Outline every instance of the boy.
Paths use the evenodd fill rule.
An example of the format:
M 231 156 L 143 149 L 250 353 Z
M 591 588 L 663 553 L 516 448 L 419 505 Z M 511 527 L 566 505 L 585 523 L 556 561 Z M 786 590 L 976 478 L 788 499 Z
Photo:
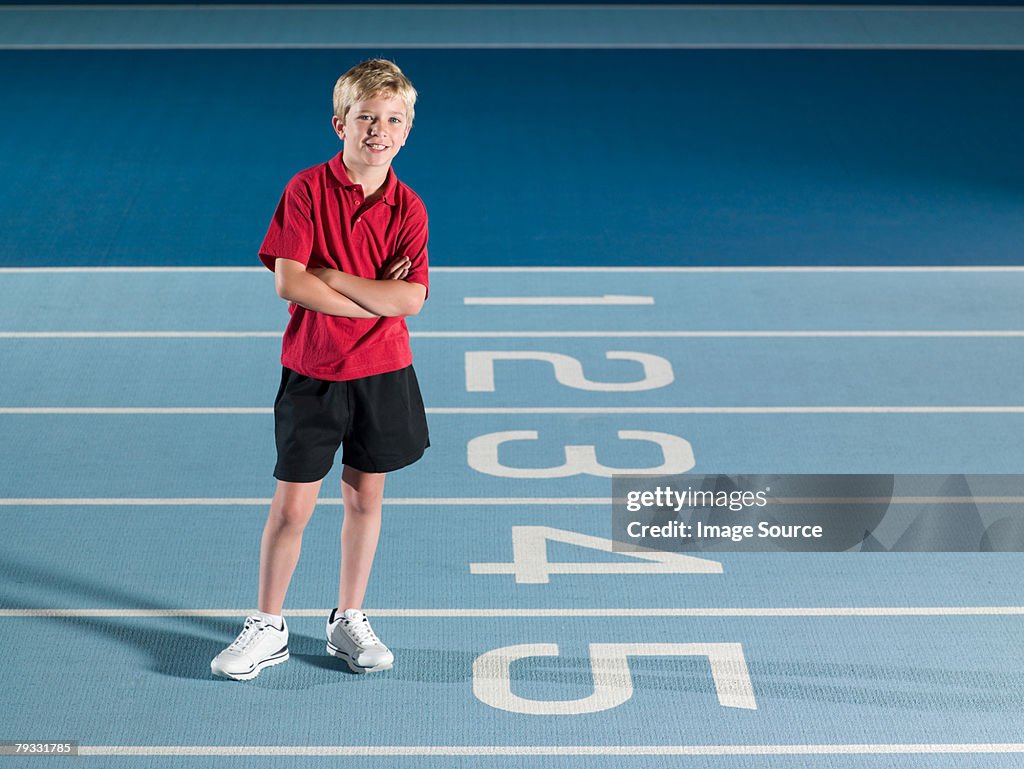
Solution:
M 396 178 L 390 163 L 406 141 L 413 121 L 416 90 L 396 65 L 377 58 L 355 66 L 336 81 L 332 127 L 343 142 L 343 151 L 326 163 L 298 173 L 286 187 L 259 253 L 262 263 L 274 271 L 277 294 L 290 303 L 291 318 L 283 338 L 281 384 L 275 402 L 275 429 L 278 457 L 274 474 L 278 481 L 261 542 L 258 611 L 247 618 L 239 637 L 210 663 L 213 674 L 237 680 L 253 679 L 264 668 L 288 660 L 288 628 L 281 614 L 287 589 L 299 556 L 302 533 L 313 512 L 320 485 L 332 465 L 339 445 L 343 448 L 342 496 L 344 503 L 338 604 L 327 621 L 327 650 L 358 673 L 390 669 L 394 656 L 375 634 L 361 608 L 379 536 L 385 474 L 417 461 L 429 445 L 425 414 L 414 370 L 404 316 L 418 314 L 427 294 L 427 214 L 420 198 Z

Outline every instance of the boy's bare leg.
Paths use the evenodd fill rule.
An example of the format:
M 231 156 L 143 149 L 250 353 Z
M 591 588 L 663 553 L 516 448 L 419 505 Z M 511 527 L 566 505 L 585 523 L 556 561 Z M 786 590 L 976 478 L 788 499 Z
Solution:
M 386 474 L 365 473 L 345 465 L 342 476 L 342 495 L 344 503 L 344 515 L 341 537 L 341 565 L 338 604 L 340 610 L 352 608 L 361 609 L 378 542 L 381 526 L 383 494 Z
M 261 551 L 258 602 L 258 610 L 278 616 L 282 611 L 286 593 L 300 554 L 303 530 L 313 514 L 322 480 L 311 483 L 295 483 L 278 481 L 261 541 Z

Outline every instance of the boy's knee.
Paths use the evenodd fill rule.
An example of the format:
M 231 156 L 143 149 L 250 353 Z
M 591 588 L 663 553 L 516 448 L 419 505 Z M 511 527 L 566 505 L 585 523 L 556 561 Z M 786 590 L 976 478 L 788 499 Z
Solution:
M 291 528 L 304 528 L 311 518 L 313 510 L 306 505 L 290 500 L 281 500 L 272 504 L 270 512 L 271 520 L 280 526 Z
M 345 514 L 351 513 L 361 515 L 381 515 L 383 496 L 382 490 L 364 489 L 360 490 L 348 489 L 344 495 Z
M 383 500 L 384 486 L 386 475 L 382 473 L 370 473 L 358 470 L 347 465 L 343 470 L 342 483 L 342 493 L 346 513 L 350 512 L 363 515 L 380 514 Z

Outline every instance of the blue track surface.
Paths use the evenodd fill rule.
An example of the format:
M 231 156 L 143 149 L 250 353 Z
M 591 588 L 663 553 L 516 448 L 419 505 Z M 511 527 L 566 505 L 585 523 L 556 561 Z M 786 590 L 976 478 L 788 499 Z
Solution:
M 498 431 L 536 430 L 539 440 L 504 443 L 499 463 L 519 470 L 559 465 L 567 443 L 594 445 L 600 462 L 628 469 L 655 466 L 665 458 L 654 444 L 616 438 L 623 428 L 676 435 L 692 446 L 695 472 L 1014 473 L 1021 466 L 1017 309 L 1021 272 L 454 272 L 437 272 L 428 311 L 414 321 L 414 352 L 429 406 L 433 446 L 423 461 L 389 479 L 385 531 L 367 601 L 398 656 L 395 671 L 357 681 L 322 654 L 321 625 L 336 583 L 340 511 L 336 467 L 323 488 L 324 503 L 305 533 L 303 559 L 288 596 L 293 660 L 243 687 L 209 680 L 208 665 L 252 600 L 274 448 L 269 404 L 276 383 L 281 304 L 267 289 L 269 273 L 252 272 L 9 272 L 4 274 L 3 465 L 9 468 L 0 511 L 12 533 L 0 547 L 1 603 L 9 633 L 6 734 L 59 734 L 105 756 L 118 745 L 149 751 L 154 746 L 273 746 L 314 755 L 275 758 L 275 766 L 329 766 L 343 759 L 316 753 L 316 746 L 363 746 L 369 765 L 536 766 L 759 766 L 755 752 L 812 749 L 826 766 L 972 766 L 961 750 L 991 766 L 1020 766 L 1013 752 L 1023 672 L 1017 658 L 1020 554 L 707 554 L 721 574 L 553 574 L 547 584 L 521 584 L 513 575 L 474 573 L 472 565 L 511 563 L 513 526 L 541 526 L 600 538 L 609 536 L 608 479 L 589 475 L 529 480 L 500 477 L 467 461 L 472 440 Z M 740 644 L 756 700 L 754 711 L 720 706 L 706 659 L 666 656 L 629 658 L 633 695 L 612 710 L 569 716 L 537 716 L 497 709 L 473 692 L 483 679 L 472 668 L 482 653 L 519 644 L 558 644 L 559 657 L 532 656 L 510 666 L 510 691 L 530 701 L 577 699 L 593 691 L 587 643 Z M 606 359 L 607 350 L 642 352 L 668 360 L 675 381 L 647 392 L 587 393 L 556 383 L 549 362 L 497 361 L 494 392 L 467 392 L 467 352 L 553 352 L 578 359 L 591 382 L 635 382 L 638 364 Z M 513 297 L 602 297 L 648 297 L 653 304 L 626 306 L 486 306 L 476 302 Z M 550 541 L 548 561 L 600 565 L 628 562 L 630 557 Z M 842 408 L 996 408 L 997 413 L 843 413 Z M 72 301 L 74 310 L 42 319 L 17 310 L 28 295 L 45 308 Z M 75 645 L 58 647 L 39 665 L 39 639 L 55 632 L 73 634 Z M 108 756 L 105 761 L 160 767 L 185 759 Z M 74 697 L 75 717 L 54 719 L 55 691 Z M 454 745 L 509 753 L 501 759 L 450 755 Z M 243 759 L 205 755 L 187 761 L 211 768 Z M 42 608 L 91 611 L 95 616 L 34 616 Z M 718 751 L 720 755 L 671 755 L 672 746 Z M 771 408 L 823 407 L 823 413 L 771 413 Z M 665 407 L 707 409 L 706 413 L 642 413 Z M 212 413 L 151 413 L 166 408 L 213 408 Z M 772 756 L 772 766 L 800 766 L 797 756 Z M 131 616 L 132 611 L 184 611 L 183 616 Z M 629 745 L 655 754 L 613 759 Z M 242 708 L 248 717 L 225 724 L 222 713 Z M 369 711 L 391 727 L 357 717 Z M 525 755 L 546 748 L 570 755 Z

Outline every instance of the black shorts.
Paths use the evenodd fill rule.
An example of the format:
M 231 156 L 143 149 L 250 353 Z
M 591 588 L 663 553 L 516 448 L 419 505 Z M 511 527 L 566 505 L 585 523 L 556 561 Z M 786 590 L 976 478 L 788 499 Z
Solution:
M 313 379 L 284 367 L 280 386 L 275 402 L 275 432 L 278 456 L 274 476 L 279 480 L 293 482 L 311 482 L 323 479 L 331 469 L 339 446 L 343 447 L 343 463 L 363 472 L 382 473 L 397 470 L 418 460 L 430 444 L 423 403 L 414 369 L 409 366 L 397 371 L 342 382 Z

